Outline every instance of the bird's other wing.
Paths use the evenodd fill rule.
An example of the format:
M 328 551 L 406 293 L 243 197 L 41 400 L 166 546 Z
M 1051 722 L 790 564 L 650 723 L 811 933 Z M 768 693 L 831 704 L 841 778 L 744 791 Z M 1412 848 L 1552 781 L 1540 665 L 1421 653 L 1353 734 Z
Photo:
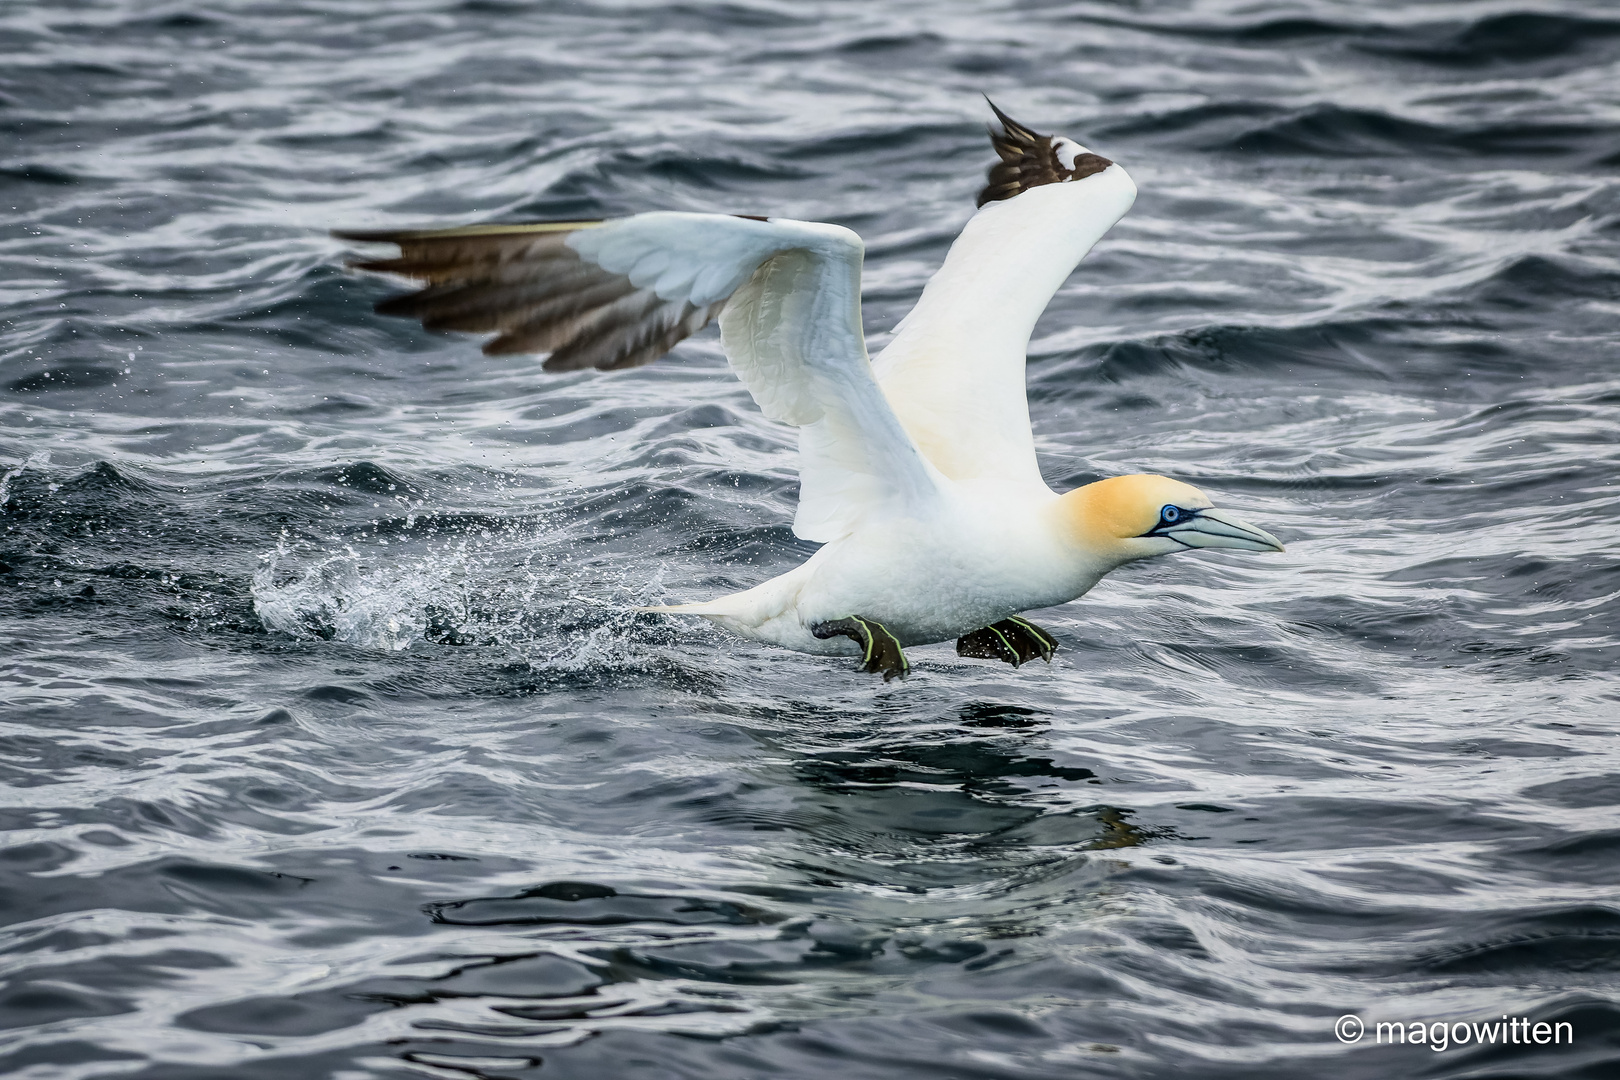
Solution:
M 885 350 L 874 361 L 875 372 L 896 413 L 930 461 L 953 481 L 1038 492 L 1046 490 L 1036 461 L 1025 386 L 1025 353 L 1037 320 L 1075 265 L 1132 206 L 1137 189 L 1123 168 L 1065 138 L 1035 134 L 996 109 L 1004 130 L 991 138 L 1000 159 L 979 198 L 979 207 Z
M 378 312 L 420 319 L 428 329 L 498 333 L 483 349 L 490 354 L 549 352 L 546 370 L 615 369 L 650 363 L 719 314 L 724 348 L 734 370 L 767 416 L 800 428 L 801 489 L 795 534 L 817 542 L 838 539 L 874 509 L 920 512 L 939 496 L 942 480 L 906 433 L 874 379 L 861 332 L 860 279 L 864 248 L 857 234 L 836 225 L 707 214 L 657 212 L 606 221 L 476 226 L 449 230 L 333 233 L 342 239 L 399 244 L 400 257 L 353 263 L 360 269 L 396 274 L 428 283 L 423 290 L 379 303 Z

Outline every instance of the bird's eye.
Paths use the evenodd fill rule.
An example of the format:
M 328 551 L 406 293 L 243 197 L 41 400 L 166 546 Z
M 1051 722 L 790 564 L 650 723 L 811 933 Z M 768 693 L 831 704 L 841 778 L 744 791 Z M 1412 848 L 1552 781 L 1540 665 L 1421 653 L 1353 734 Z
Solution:
M 1182 511 L 1176 505 L 1165 505 L 1161 511 L 1161 520 L 1166 524 L 1172 524 L 1178 521 L 1182 515 Z

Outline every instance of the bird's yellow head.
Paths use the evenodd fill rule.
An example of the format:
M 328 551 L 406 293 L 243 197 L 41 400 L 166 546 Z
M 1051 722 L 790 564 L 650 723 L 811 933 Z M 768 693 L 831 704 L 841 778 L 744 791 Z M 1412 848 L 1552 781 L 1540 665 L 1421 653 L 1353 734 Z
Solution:
M 1283 551 L 1283 545 L 1269 533 L 1216 508 L 1206 494 L 1185 483 L 1158 475 L 1140 474 L 1109 478 L 1066 493 L 1059 502 L 1066 531 L 1084 550 L 1121 563 L 1187 549 L 1215 547 L 1262 551 Z

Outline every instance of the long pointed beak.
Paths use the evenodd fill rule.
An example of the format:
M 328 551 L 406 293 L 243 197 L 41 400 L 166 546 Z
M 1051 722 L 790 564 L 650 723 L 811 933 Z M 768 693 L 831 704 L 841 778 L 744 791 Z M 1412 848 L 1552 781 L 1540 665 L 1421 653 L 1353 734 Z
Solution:
M 1284 546 L 1271 534 L 1235 516 L 1215 508 L 1200 510 L 1173 527 L 1162 529 L 1159 534 L 1167 536 L 1189 546 L 1204 548 L 1224 548 L 1263 551 L 1285 551 Z

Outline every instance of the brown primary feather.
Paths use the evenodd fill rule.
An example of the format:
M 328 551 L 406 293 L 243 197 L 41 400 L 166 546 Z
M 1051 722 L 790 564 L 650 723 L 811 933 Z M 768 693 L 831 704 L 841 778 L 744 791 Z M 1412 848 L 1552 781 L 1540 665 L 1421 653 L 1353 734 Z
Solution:
M 1053 136 L 1039 134 L 1009 117 L 993 103 L 987 100 L 1002 126 L 1002 132 L 990 131 L 992 145 L 1001 160 L 989 170 L 987 184 L 979 193 L 976 204 L 981 207 L 990 202 L 1005 200 L 1033 187 L 1083 178 L 1105 169 L 1114 162 L 1099 155 L 1088 153 L 1077 155 L 1072 169 L 1065 167 L 1057 157 Z
M 503 355 L 516 353 L 551 352 L 554 361 L 558 354 L 578 354 L 593 341 L 601 340 L 611 345 L 615 338 L 623 337 L 625 327 L 632 327 L 651 313 L 661 303 L 650 290 L 637 290 L 622 278 L 623 290 L 617 296 L 604 302 L 579 304 L 571 310 L 549 313 L 510 328 L 500 337 L 486 344 L 485 353 L 491 355 Z M 600 366 L 593 363 L 574 363 L 570 369 L 577 367 Z
M 622 277 L 604 275 L 594 280 L 559 282 L 555 288 L 538 288 L 535 283 L 495 284 L 480 282 L 461 282 L 444 284 L 382 302 L 377 308 L 379 313 L 420 319 L 426 329 L 437 331 L 452 330 L 472 332 L 509 331 L 537 321 L 548 321 L 575 316 L 586 310 L 613 302 L 635 289 Z
M 571 260 L 578 258 L 565 242 L 574 229 L 565 231 L 498 233 L 487 231 L 470 236 L 465 229 L 452 229 L 440 234 L 418 231 L 392 232 L 334 232 L 337 237 L 375 243 L 394 243 L 400 247 L 400 256 L 394 259 L 368 260 L 350 263 L 354 268 L 393 274 L 431 282 L 447 280 L 480 270 L 495 272 L 501 267 L 514 265 L 531 266 L 553 259 Z
M 503 269 L 519 266 L 536 267 L 550 260 L 562 260 L 573 253 L 565 250 L 566 254 L 537 253 L 533 258 L 501 258 L 499 253 L 491 252 L 489 256 L 481 258 L 469 258 L 460 252 L 415 253 L 392 259 L 356 261 L 347 264 L 352 268 L 381 273 L 389 273 L 422 281 L 437 282 L 469 275 L 498 276 Z
M 616 369 L 650 363 L 712 320 L 724 302 L 698 308 L 688 303 L 661 300 L 649 289 L 638 289 L 625 278 L 582 260 L 565 242 L 573 232 L 601 222 L 558 222 L 475 226 L 444 230 L 342 231 L 333 236 L 367 243 L 390 242 L 400 246 L 399 257 L 350 262 L 357 269 L 397 275 L 428 283 L 424 289 L 380 301 L 377 313 L 421 320 L 425 329 L 499 333 L 482 350 L 487 354 L 549 353 L 546 370 Z
M 601 327 L 593 334 L 581 334 L 566 346 L 554 352 L 545 365 L 548 371 L 590 366 L 603 370 L 615 370 L 644 365 L 661 357 L 677 343 L 706 325 L 722 305 L 718 304 L 700 308 L 684 302 L 680 305 L 664 304 L 632 323 Z

